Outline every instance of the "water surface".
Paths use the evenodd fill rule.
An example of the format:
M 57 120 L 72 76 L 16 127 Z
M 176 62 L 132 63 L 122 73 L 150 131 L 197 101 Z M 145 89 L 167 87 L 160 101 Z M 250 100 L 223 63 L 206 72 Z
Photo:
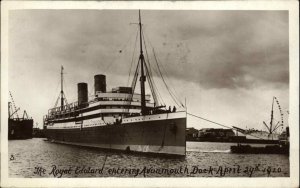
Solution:
M 251 177 L 289 177 L 289 157 L 284 155 L 271 154 L 236 154 L 230 153 L 230 147 L 234 143 L 196 142 L 187 142 L 187 152 L 185 158 L 171 158 L 134 154 L 130 154 L 119 152 L 104 151 L 97 149 L 93 149 L 67 145 L 57 144 L 45 141 L 42 137 L 25 140 L 11 140 L 8 142 L 9 150 L 9 158 L 13 156 L 13 160 L 9 160 L 9 177 L 95 177 Z M 40 173 L 35 173 L 39 167 Z

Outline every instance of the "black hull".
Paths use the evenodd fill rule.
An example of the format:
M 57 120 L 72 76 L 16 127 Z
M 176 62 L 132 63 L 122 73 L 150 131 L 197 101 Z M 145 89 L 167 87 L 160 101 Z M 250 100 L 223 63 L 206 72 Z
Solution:
M 199 138 L 187 137 L 187 141 L 200 142 L 210 142 L 233 143 L 237 143 L 237 142 L 241 143 L 245 143 L 262 144 L 279 144 L 279 140 L 272 140 L 254 139 L 241 139 L 233 137 L 231 138 Z
M 231 152 L 233 153 L 237 153 L 254 154 L 282 154 L 289 155 L 289 146 L 287 145 L 273 145 L 262 147 L 253 147 L 249 145 L 240 145 L 236 146 L 231 146 Z
M 8 138 L 9 140 L 20 139 L 30 139 L 32 138 L 33 126 L 33 120 L 31 119 L 19 119 L 21 120 L 15 119 L 9 119 L 8 122 Z
M 186 118 L 178 118 L 176 119 L 167 119 L 152 121 L 145 121 L 121 124 L 98 126 L 79 128 L 66 128 L 59 129 L 51 128 L 46 126 L 45 134 L 49 141 L 66 144 L 100 148 L 126 151 L 126 152 L 130 151 L 148 153 L 152 153 L 172 155 L 178 155 L 185 156 L 186 139 L 185 141 Z

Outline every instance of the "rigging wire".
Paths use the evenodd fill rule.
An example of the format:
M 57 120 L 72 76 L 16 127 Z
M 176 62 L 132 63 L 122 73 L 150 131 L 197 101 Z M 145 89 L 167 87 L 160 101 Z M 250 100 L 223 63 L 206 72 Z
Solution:
M 136 85 L 136 83 L 138 75 L 138 70 L 140 63 L 140 59 L 139 59 L 134 75 L 131 86 L 132 90 L 132 92 L 129 96 L 128 94 L 126 99 L 128 102 L 128 106 L 127 110 L 129 113 L 129 108 L 131 104 L 134 92 Z
M 160 70 L 158 62 L 155 54 L 154 50 L 153 48 L 155 62 L 156 62 L 159 72 L 164 84 L 165 84 L 166 87 L 171 97 L 177 105 L 178 106 L 180 106 L 172 94 L 172 93 L 169 88 L 164 79 Z
M 154 70 L 154 71 L 159 78 L 160 73 L 159 75 L 158 71 L 151 66 L 150 60 L 147 49 L 146 42 L 144 34 L 144 33 L 143 31 L 142 36 L 144 40 L 144 44 L 146 52 L 147 59 L 148 61 L 147 63 L 149 64 L 151 77 L 152 78 L 153 78 L 152 74 L 152 71 L 150 70 Z M 160 93 L 157 86 L 156 87 L 156 83 L 153 80 L 153 79 L 152 80 L 155 90 L 158 92 L 156 92 L 158 96 L 159 97 L 157 97 L 162 105 L 165 106 L 165 102 L 164 102 L 163 98 Z M 149 41 L 150 45 L 152 44 Z
M 128 39 L 123 48 L 121 48 L 118 52 L 118 54 L 121 53 L 127 48 L 129 41 L 131 41 L 131 40 L 134 35 L 134 33 L 131 34 L 133 35 L 130 35 L 129 39 Z M 108 72 L 112 65 L 116 60 L 116 58 L 112 59 L 110 63 L 108 65 L 104 70 L 104 73 Z
M 159 64 L 161 64 L 161 68 L 162 66 L 163 68 L 162 63 L 159 63 L 158 58 L 157 60 L 156 54 L 154 48 L 153 49 L 154 56 L 159 70 L 159 71 L 164 82 L 169 92 L 173 99 L 174 96 L 174 99 L 172 100 L 176 100 L 180 105 L 177 106 L 181 106 L 184 107 L 183 103 L 180 101 L 180 100 L 172 90 L 172 88 L 167 85 L 166 81 L 165 81 L 162 72 L 161 74 L 161 70 Z M 176 90 L 174 89 L 173 89 L 174 91 Z M 165 72 L 166 74 L 166 71 Z
M 59 97 L 58 95 L 54 108 L 57 107 L 59 100 L 60 98 L 61 100 L 61 93 L 59 93 Z M 64 99 L 66 105 L 68 105 L 68 104 L 65 93 L 63 91 L 63 95 Z
M 15 104 L 13 97 L 11 93 L 11 91 L 9 91 L 10 96 L 12 101 L 12 104 L 16 113 L 17 118 L 19 119 L 19 117 L 17 111 L 18 111 Z
M 125 50 L 128 44 L 131 40 L 134 35 L 133 32 L 129 37 L 127 41 L 119 51 L 121 54 L 123 50 Z M 138 32 L 137 31 L 137 33 L 138 33 Z
M 269 133 L 269 135 L 273 134 L 277 129 L 281 127 L 282 130 L 284 126 L 283 123 L 284 123 L 283 119 L 283 115 L 280 104 L 279 103 L 278 99 L 274 96 L 273 98 L 273 102 L 274 104 L 274 100 L 277 104 L 277 106 L 279 110 L 280 117 L 280 121 L 279 121 L 273 117 L 273 104 L 272 105 L 271 117 L 271 121 L 269 127 L 263 120 L 263 124 L 267 129 L 267 130 Z M 274 126 L 273 127 L 273 123 L 276 121 L 278 121 L 276 125 Z
M 207 119 L 201 117 L 187 112 L 188 115 L 201 119 L 207 121 L 211 123 L 216 124 L 223 127 L 227 128 L 232 129 L 232 127 L 221 124 Z
M 58 88 L 60 84 L 60 80 L 57 84 L 57 86 L 55 90 L 55 94 L 58 90 Z M 53 99 L 52 101 L 54 102 L 51 103 L 52 105 L 55 101 L 55 108 L 56 106 L 56 104 L 57 102 L 56 103 L 55 100 L 56 99 L 56 101 L 57 101 L 57 98 L 54 98 Z
M 150 68 L 152 67 L 150 61 L 149 61 L 150 59 L 148 55 L 147 47 L 145 41 L 144 34 L 143 36 L 145 49 L 146 53 L 147 61 L 145 61 L 147 65 L 148 62 L 149 69 L 150 71 L 151 81 L 154 87 L 154 90 L 157 96 L 155 97 L 158 98 L 161 104 L 164 105 L 165 105 L 165 103 L 163 99 L 163 97 L 161 97 L 161 95 L 156 85 L 156 84 L 152 78 L 153 78 L 152 70 L 153 70 L 154 70 L 157 75 L 159 75 L 157 71 L 156 70 L 152 68 L 153 69 Z
M 156 62 L 156 64 L 158 68 L 159 73 L 158 75 L 162 78 L 163 82 L 165 85 L 170 95 L 173 100 L 177 105 L 177 106 L 181 106 L 184 107 L 183 103 L 182 103 L 176 95 L 175 93 L 177 91 L 174 90 L 176 89 L 172 89 L 175 91 L 175 92 L 172 91 L 170 87 L 167 84 L 161 72 L 158 59 L 157 59 L 154 48 L 153 47 L 146 34 L 145 34 L 148 41 L 153 50 L 154 58 Z M 165 70 L 164 70 L 165 72 L 167 71 Z M 163 65 L 162 67 L 164 68 Z M 166 75 L 167 77 L 167 74 Z
M 64 99 L 66 103 L 66 106 L 68 104 L 66 95 L 67 91 L 66 93 L 67 90 L 64 90 L 63 95 L 64 95 Z M 66 84 L 66 82 L 64 78 L 63 81 L 65 88 L 68 88 Z M 64 74 L 66 74 L 65 72 Z
M 155 91 L 157 91 L 156 94 L 158 95 L 156 95 L 158 102 L 157 104 L 162 104 L 160 105 L 165 106 L 165 100 L 164 102 L 163 98 L 160 93 L 154 81 L 152 81 L 153 86 Z
M 149 59 L 148 52 L 146 46 L 145 37 L 143 33 L 142 37 L 143 36 L 145 48 L 146 49 L 146 53 L 148 60 L 149 67 L 151 68 L 151 65 L 149 61 L 150 57 Z M 163 105 L 165 105 L 165 103 L 158 90 L 156 86 L 155 81 L 154 84 L 160 99 L 162 100 Z M 152 68 L 152 70 L 154 70 L 157 75 L 161 77 L 163 81 L 164 81 L 163 77 L 160 71 L 160 69 L 159 72 Z M 170 95 L 171 97 L 175 102 L 177 106 L 180 106 L 174 99 L 171 93 Z M 166 83 L 164 82 L 165 85 L 169 93 L 170 93 L 168 89 L 168 87 Z M 154 56 L 156 59 L 155 55 L 154 53 Z M 150 45 L 151 45 L 151 44 L 149 41 Z M 159 69 L 159 67 L 157 68 Z M 152 75 L 152 72 L 151 73 Z
M 151 68 L 149 69 L 148 67 L 151 66 L 149 62 L 149 58 L 145 42 L 145 38 L 144 41 L 144 42 L 147 58 L 146 60 L 145 58 L 146 75 L 147 79 L 148 77 L 149 86 L 151 90 L 155 103 L 158 104 L 160 103 L 157 98 L 157 91 L 158 91 L 154 82 L 152 78 L 152 73 Z M 139 59 L 138 65 L 135 72 L 132 82 L 131 87 L 134 94 L 135 86 L 136 88 L 136 83 L 138 75 L 138 69 L 140 60 Z M 127 86 L 130 78 L 132 66 L 134 58 L 135 50 L 136 49 L 137 37 L 138 35 L 136 35 L 136 37 L 134 51 L 132 58 L 130 69 L 129 75 L 127 83 Z M 138 34 L 138 32 L 136 33 Z M 148 62 L 148 66 L 147 65 Z
M 135 89 L 138 76 L 138 71 L 140 64 L 140 60 L 139 60 L 136 68 L 134 76 L 132 82 L 131 86 L 132 90 L 132 92 L 133 94 Z
M 159 104 L 157 98 L 157 96 L 154 89 L 152 80 L 151 79 L 151 78 L 147 64 L 146 62 L 145 66 L 146 70 L 146 77 L 147 77 L 149 81 L 148 81 L 150 88 L 150 89 L 152 93 L 155 104 Z
M 142 32 L 142 36 L 144 40 L 143 40 L 145 48 L 146 56 L 147 57 L 146 60 L 147 60 L 145 65 L 146 69 L 146 75 L 148 76 L 149 84 L 151 90 L 153 95 L 154 100 L 157 105 L 161 103 L 159 102 L 158 99 L 159 90 L 157 88 L 153 79 L 153 76 L 150 62 L 150 58 L 149 58 L 146 44 L 144 34 L 144 32 Z M 164 106 L 164 102 L 163 102 L 162 103 Z M 162 102 L 163 101 L 162 99 L 161 97 Z
M 281 119 L 281 123 L 280 126 L 283 126 L 284 123 L 283 118 L 283 113 L 280 105 L 277 97 L 274 97 L 278 107 Z
M 65 94 L 66 90 L 64 91 L 62 92 L 64 93 L 62 93 L 65 104 L 66 105 L 68 105 L 68 102 Z M 61 100 L 61 92 L 59 92 L 59 96 L 57 98 L 54 108 L 56 108 L 58 104 L 59 100 L 60 98 Z M 64 85 L 66 86 L 66 82 L 63 76 L 63 80 L 62 80 Z M 59 84 L 58 85 L 59 87 Z
M 205 118 L 201 117 L 197 115 L 193 114 L 187 112 L 188 115 L 201 119 L 207 121 L 211 123 L 216 124 L 223 127 L 231 129 L 234 129 L 234 128 L 231 127 L 226 125 L 215 122 L 211 120 L 209 120 Z M 260 139 L 264 139 L 253 135 L 249 135 Z M 235 129 L 236 130 L 238 131 L 238 129 Z M 244 132 L 243 134 L 245 134 Z
M 132 56 L 131 63 L 129 71 L 129 76 L 128 77 L 127 84 L 126 84 L 128 87 L 131 74 L 131 71 L 133 64 L 135 56 L 135 54 L 137 43 L 138 34 L 138 30 L 137 29 L 136 36 L 134 44 L 134 48 Z
M 54 107 L 55 109 L 57 107 L 59 99 L 60 99 L 60 94 L 59 92 L 59 96 L 58 96 L 55 104 Z
M 113 57 L 109 63 L 107 64 L 106 68 L 101 69 L 104 70 L 103 71 L 102 74 L 106 74 L 114 63 L 115 63 L 116 59 L 119 57 L 118 54 L 123 52 L 127 47 L 129 43 L 134 35 L 134 31 L 128 38 L 128 39 L 124 44 L 122 47 L 115 56 L 116 56 L 118 57 Z M 96 96 L 92 93 L 94 92 L 89 92 L 88 90 L 89 97 L 91 97 Z M 93 77 L 88 79 L 88 83 L 93 83 Z M 99 66 L 98 64 L 97 69 L 100 69 L 99 67 L 100 65 Z
M 173 89 L 174 95 L 183 107 L 184 107 L 183 103 L 182 102 L 179 98 L 178 96 L 179 96 L 175 88 L 172 84 L 172 83 L 169 78 L 168 73 L 165 68 L 163 64 L 164 63 L 160 63 L 163 71 L 164 71 L 166 79 L 170 86 L 170 89 Z M 154 51 L 154 48 L 153 49 Z

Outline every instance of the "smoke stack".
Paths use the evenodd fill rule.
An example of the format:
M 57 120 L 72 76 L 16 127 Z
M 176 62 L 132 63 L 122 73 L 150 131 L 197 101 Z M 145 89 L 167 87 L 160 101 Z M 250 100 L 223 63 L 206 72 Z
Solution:
M 95 75 L 94 77 L 94 81 L 95 95 L 97 91 L 104 93 L 106 92 L 106 77 L 107 76 L 103 75 L 99 74 L 101 75 Z
M 88 84 L 86 83 L 79 83 L 77 84 L 78 88 L 78 105 L 80 105 L 84 103 L 88 102 Z

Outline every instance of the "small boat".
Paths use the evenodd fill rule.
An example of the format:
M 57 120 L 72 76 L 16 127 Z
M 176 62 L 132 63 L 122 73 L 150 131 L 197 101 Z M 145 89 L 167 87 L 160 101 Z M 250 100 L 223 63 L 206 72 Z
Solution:
M 263 122 L 266 127 L 267 127 L 268 131 L 268 138 L 272 137 L 272 141 L 278 141 L 278 144 L 266 145 L 268 146 L 262 147 L 256 147 L 249 145 L 243 145 L 239 143 L 235 146 L 231 146 L 231 152 L 233 153 L 237 153 L 258 154 L 284 154 L 289 155 L 289 127 L 287 126 L 285 131 L 283 131 L 281 135 L 278 135 L 278 140 L 273 140 L 273 136 L 275 132 L 279 127 L 283 127 L 283 115 L 281 111 L 281 108 L 278 101 L 276 97 L 273 97 L 271 115 L 270 125 L 269 126 L 264 122 Z M 276 125 L 274 125 L 273 110 L 274 102 L 275 100 L 279 108 L 281 116 L 281 125 L 279 121 Z M 236 127 L 233 127 L 237 130 L 245 134 L 245 130 L 240 129 Z M 269 139 L 265 141 L 271 141 Z
M 264 147 L 256 147 L 249 145 L 243 145 L 239 143 L 238 144 L 237 146 L 231 146 L 231 148 L 230 148 L 232 153 L 237 153 L 256 154 L 282 154 L 289 155 L 289 127 L 287 127 L 286 130 L 286 139 L 282 140 L 279 140 L 279 144 L 272 145 L 268 145 Z
M 231 146 L 231 152 L 233 153 L 237 153 L 254 154 L 284 154 L 289 155 L 289 144 L 282 144 L 270 145 L 263 147 L 254 147 L 250 145 L 242 145 L 240 144 L 236 146 Z

